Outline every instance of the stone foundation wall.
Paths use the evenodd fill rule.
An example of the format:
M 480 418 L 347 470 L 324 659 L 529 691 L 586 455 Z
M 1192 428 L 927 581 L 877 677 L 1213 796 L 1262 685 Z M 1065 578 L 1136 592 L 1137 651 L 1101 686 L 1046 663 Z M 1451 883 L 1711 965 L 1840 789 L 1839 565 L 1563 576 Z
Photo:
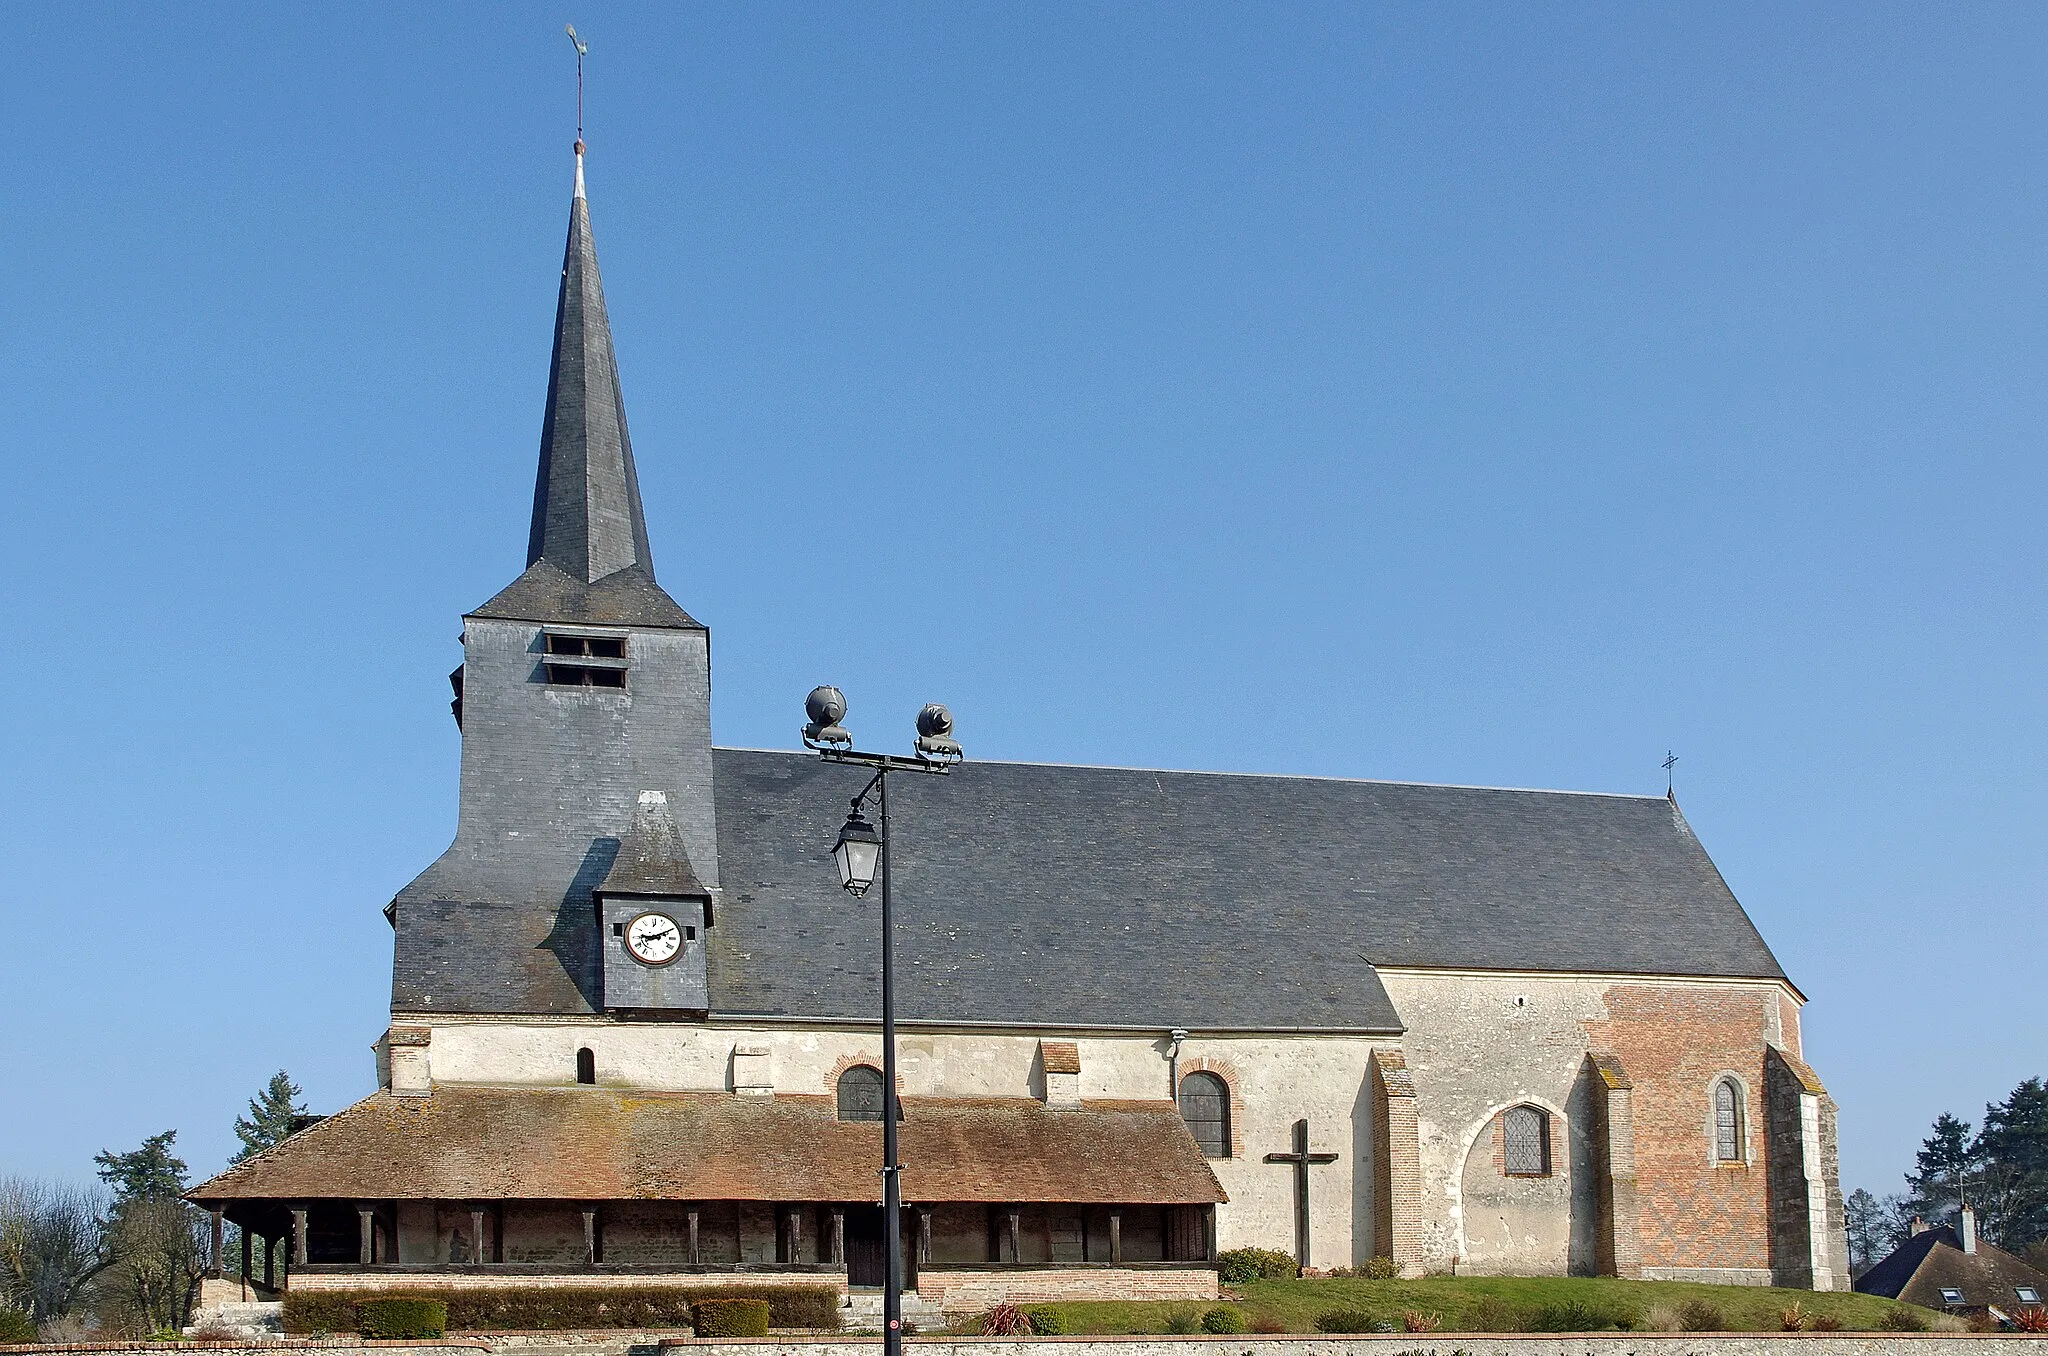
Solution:
M 997 1303 L 1021 1304 L 1083 1300 L 1165 1300 L 1212 1301 L 1218 1298 L 1218 1274 L 1212 1269 L 1090 1267 L 1069 1269 L 1051 1267 L 1022 1269 L 925 1271 L 918 1278 L 917 1293 L 950 1314 L 983 1310 Z
M 1328 1337 L 1166 1337 L 963 1340 L 913 1337 L 906 1345 L 930 1356 L 1411 1356 L 1611 1356 L 2036 1356 L 2048 1343 L 2025 1335 L 1869 1334 L 1616 1334 L 1554 1336 L 1404 1335 Z M 236 1343 L 141 1344 L 119 1343 L 0 1347 L 0 1352 L 56 1356 L 162 1356 L 165 1351 L 203 1351 L 209 1356 L 274 1356 L 283 1351 L 375 1351 L 380 1356 L 471 1356 L 478 1352 L 523 1353 L 535 1347 L 572 1349 L 579 1356 L 637 1356 L 678 1348 L 700 1348 L 743 1356 L 875 1356 L 879 1339 L 772 1340 L 749 1343 L 664 1336 L 656 1347 L 647 1334 L 584 1334 L 548 1333 L 482 1340 L 450 1339 L 439 1342 L 374 1342 L 361 1339 L 288 1339 L 259 1345 Z

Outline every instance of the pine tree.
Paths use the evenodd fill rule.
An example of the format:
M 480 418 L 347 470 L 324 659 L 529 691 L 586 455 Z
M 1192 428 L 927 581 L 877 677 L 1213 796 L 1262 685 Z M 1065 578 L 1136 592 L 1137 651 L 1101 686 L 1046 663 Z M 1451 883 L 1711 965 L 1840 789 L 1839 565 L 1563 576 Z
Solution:
M 1909 1190 L 1908 1207 L 1931 1223 L 1943 1222 L 1956 1212 L 1968 1191 L 1976 1164 L 1969 1123 L 1945 1112 L 1938 1117 L 1916 1156 L 1915 1170 L 1905 1176 Z
M 1982 1165 L 1983 1181 L 1978 1190 L 1992 1214 L 1987 1233 L 2003 1246 L 2015 1252 L 2048 1238 L 2048 1086 L 2038 1076 L 2021 1082 L 2005 1102 L 1987 1105 L 1983 1126 L 1973 1147 Z
M 232 1161 L 241 1162 L 280 1142 L 292 1133 L 295 1121 L 307 1114 L 306 1107 L 296 1101 L 303 1091 L 291 1081 L 285 1070 L 278 1070 L 257 1097 L 250 1101 L 247 1117 L 237 1117 L 234 1129 L 243 1146 Z
M 167 1130 L 145 1140 L 138 1149 L 118 1154 L 105 1150 L 95 1156 L 99 1178 L 114 1191 L 117 1212 L 137 1202 L 178 1198 L 186 1188 L 187 1165 L 171 1153 L 170 1147 L 176 1136 L 176 1130 Z

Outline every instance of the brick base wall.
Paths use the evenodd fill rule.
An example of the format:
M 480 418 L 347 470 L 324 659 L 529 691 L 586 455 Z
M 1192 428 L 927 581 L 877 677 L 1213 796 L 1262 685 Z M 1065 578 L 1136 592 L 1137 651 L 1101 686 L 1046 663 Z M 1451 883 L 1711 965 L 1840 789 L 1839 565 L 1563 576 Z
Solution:
M 302 1271 L 289 1278 L 289 1290 L 300 1292 L 384 1291 L 397 1289 L 438 1290 L 471 1290 L 542 1287 L 576 1289 L 645 1286 L 670 1286 L 702 1289 L 727 1285 L 764 1286 L 791 1285 L 832 1286 L 844 1295 L 847 1281 L 844 1272 L 827 1270 L 801 1272 L 747 1271 L 636 1272 L 630 1274 L 501 1272 L 484 1269 L 463 1272 L 395 1269 L 385 1270 L 317 1273 Z
M 1214 1301 L 1219 1295 L 1217 1272 L 1211 1268 L 1156 1268 L 1086 1267 L 973 1270 L 967 1269 L 926 1270 L 918 1276 L 917 1294 L 949 1313 L 981 1311 L 997 1303 L 1021 1304 L 1084 1300 L 1163 1300 Z

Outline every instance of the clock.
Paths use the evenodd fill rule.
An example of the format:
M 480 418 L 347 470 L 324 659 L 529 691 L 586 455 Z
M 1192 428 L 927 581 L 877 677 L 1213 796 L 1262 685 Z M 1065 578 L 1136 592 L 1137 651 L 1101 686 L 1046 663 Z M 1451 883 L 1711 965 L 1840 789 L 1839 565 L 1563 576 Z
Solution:
M 625 943 L 628 951 L 637 961 L 650 966 L 668 965 L 681 953 L 683 942 L 683 932 L 679 925 L 667 915 L 656 912 L 647 912 L 634 917 L 625 928 Z

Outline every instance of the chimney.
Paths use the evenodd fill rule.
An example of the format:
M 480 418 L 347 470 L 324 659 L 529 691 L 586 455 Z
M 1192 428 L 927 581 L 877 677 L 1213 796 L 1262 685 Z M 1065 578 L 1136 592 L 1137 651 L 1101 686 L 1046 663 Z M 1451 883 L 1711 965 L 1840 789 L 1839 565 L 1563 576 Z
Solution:
M 1910 1226 L 1910 1236 L 1917 1236 L 1927 1231 L 1930 1226 L 1922 1217 L 1915 1215 L 1911 1221 Z
M 1977 1241 L 1976 1218 L 1973 1208 L 1965 1203 L 1960 1210 L 1957 1228 L 1961 1243 L 1962 1251 L 1967 1255 L 1975 1255 L 1977 1251 Z

